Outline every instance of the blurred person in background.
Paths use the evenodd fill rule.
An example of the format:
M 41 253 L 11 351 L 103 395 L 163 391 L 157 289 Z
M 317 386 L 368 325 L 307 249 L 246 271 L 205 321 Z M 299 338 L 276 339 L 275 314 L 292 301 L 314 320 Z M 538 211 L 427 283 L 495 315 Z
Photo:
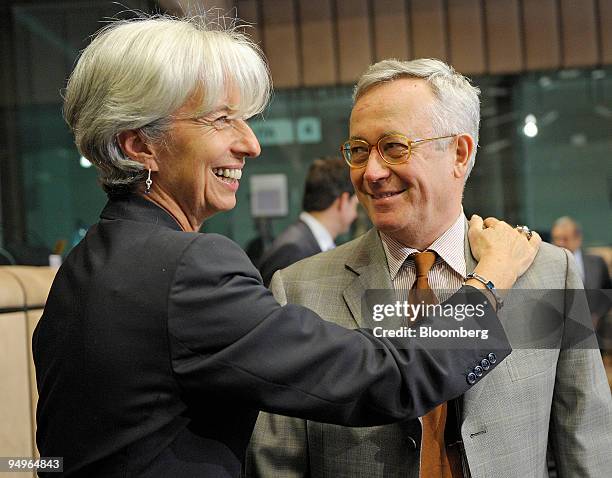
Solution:
M 557 219 L 554 223 L 551 229 L 551 240 L 554 245 L 568 249 L 573 255 L 583 282 L 586 289 L 611 289 L 612 285 L 608 268 L 602 257 L 595 255 L 583 253 L 582 244 L 583 239 L 581 226 L 575 220 L 568 216 L 564 216 Z
M 583 237 L 581 226 L 572 218 L 568 216 L 562 216 L 555 221 L 551 229 L 551 240 L 553 244 L 569 250 L 572 254 L 575 261 L 587 294 L 589 305 L 594 326 L 598 333 L 598 337 L 602 349 L 609 347 L 603 342 L 608 337 L 612 338 L 612 325 L 608 319 L 606 323 L 606 315 L 609 311 L 611 306 L 610 299 L 600 290 L 605 289 L 612 289 L 612 283 L 607 265 L 603 258 L 597 255 L 585 253 L 582 248 Z
M 328 158 L 326 159 L 316 159 L 310 167 L 306 178 L 302 206 L 303 211 L 300 215 L 298 221 L 291 225 L 276 238 L 269 250 L 265 252 L 260 262 L 259 267 L 265 285 L 268 286 L 274 273 L 302 259 L 334 248 L 337 236 L 348 232 L 357 215 L 357 200 L 345 162 L 340 158 Z

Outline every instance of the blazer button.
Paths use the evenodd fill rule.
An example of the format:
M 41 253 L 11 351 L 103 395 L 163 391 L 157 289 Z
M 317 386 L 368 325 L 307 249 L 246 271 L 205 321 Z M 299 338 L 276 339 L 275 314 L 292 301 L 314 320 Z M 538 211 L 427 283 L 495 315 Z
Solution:
M 490 361 L 485 358 L 486 359 L 482 359 L 481 363 L 480 361 L 480 366 L 486 371 L 490 369 Z
M 495 364 L 497 362 L 497 358 L 495 354 L 496 353 L 489 353 L 487 358 L 491 364 Z
M 477 377 L 475 373 L 471 372 L 467 375 L 467 382 L 471 385 L 475 384 L 477 380 Z
M 479 377 L 481 377 L 483 374 L 483 368 L 480 366 L 476 366 L 473 370 L 474 373 Z

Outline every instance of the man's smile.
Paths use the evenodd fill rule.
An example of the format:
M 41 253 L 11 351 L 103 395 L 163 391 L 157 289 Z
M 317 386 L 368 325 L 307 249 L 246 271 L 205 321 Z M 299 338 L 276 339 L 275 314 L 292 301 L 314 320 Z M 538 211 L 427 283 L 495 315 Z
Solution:
M 373 193 L 367 193 L 371 198 L 376 199 L 383 199 L 399 195 L 406 191 L 408 189 L 401 189 L 403 190 L 395 191 L 389 191 Z

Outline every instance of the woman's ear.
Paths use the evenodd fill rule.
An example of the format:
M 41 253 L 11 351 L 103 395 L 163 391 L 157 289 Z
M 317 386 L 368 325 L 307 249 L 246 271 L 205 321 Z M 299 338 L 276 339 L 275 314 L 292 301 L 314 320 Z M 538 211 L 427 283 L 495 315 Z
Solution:
M 127 157 L 144 165 L 146 169 L 150 169 L 153 171 L 158 171 L 159 169 L 154 151 L 144 139 L 141 133 L 137 130 L 127 130 L 120 133 L 117 137 L 118 144 L 123 152 Z

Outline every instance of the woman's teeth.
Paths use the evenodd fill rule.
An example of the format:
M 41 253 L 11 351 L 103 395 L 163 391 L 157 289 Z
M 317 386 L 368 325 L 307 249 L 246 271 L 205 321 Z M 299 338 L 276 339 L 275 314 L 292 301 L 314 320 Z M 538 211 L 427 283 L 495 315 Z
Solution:
M 234 182 L 232 181 L 241 179 L 242 175 L 241 169 L 216 168 L 212 168 L 212 170 L 215 175 L 223 180 L 230 182 Z

